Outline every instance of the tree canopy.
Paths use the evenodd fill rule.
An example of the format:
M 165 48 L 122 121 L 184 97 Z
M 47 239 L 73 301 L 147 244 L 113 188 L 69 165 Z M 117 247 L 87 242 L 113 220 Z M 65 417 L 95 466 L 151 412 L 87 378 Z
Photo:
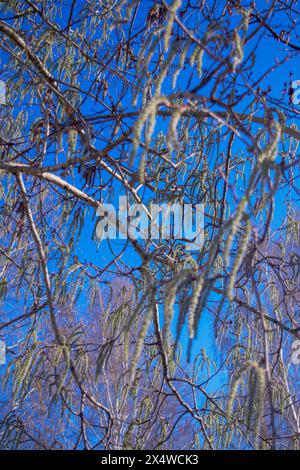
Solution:
M 0 103 L 0 221 L 0 338 L 5 345 L 6 364 L 1 365 L 0 449 L 299 449 L 300 421 L 299 393 L 300 329 L 299 173 L 300 169 L 297 88 L 297 70 L 300 49 L 298 1 L 196 0 L 68 0 L 0 1 L 0 80 L 6 96 Z M 204 207 L 203 243 L 199 250 L 189 249 L 189 239 L 157 239 L 128 236 L 120 241 L 96 237 L 99 204 L 116 205 L 120 194 L 148 215 L 150 205 L 192 204 Z

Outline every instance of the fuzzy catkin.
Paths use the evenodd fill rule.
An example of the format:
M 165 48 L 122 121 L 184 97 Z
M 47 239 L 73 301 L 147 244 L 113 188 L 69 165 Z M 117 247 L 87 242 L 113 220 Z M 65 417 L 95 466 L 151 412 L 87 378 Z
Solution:
M 203 279 L 204 278 L 200 277 L 197 282 L 191 298 L 190 304 L 188 310 L 188 324 L 189 336 L 192 340 L 195 336 L 195 316 L 199 302 L 199 299 L 201 295 L 203 288 Z
M 247 31 L 249 27 L 250 20 L 252 11 L 252 8 L 248 9 L 243 9 L 242 12 L 242 20 L 241 24 L 244 31 Z
M 176 299 L 177 293 L 179 289 L 185 282 L 187 277 L 190 273 L 190 270 L 182 270 L 168 283 L 165 297 L 164 306 L 164 319 L 163 338 L 167 352 L 169 349 L 169 337 L 171 324 L 174 314 L 174 306 Z
M 143 58 L 142 53 L 139 57 L 139 61 L 137 66 L 137 76 L 141 77 L 137 80 L 136 89 L 136 93 L 134 94 L 133 101 L 133 106 L 136 106 L 140 93 L 141 86 L 144 79 L 147 74 L 147 69 L 148 65 L 151 60 L 152 56 L 155 54 L 158 42 L 158 38 L 154 40 L 149 49 L 145 58 L 144 59 Z M 143 59 L 143 64 L 142 70 L 138 70 L 140 69 L 140 65 L 139 64 L 142 60 Z
M 60 394 L 66 381 L 70 367 L 71 356 L 69 348 L 67 344 L 63 345 L 63 350 L 65 361 L 65 367 L 63 372 L 59 380 L 57 389 L 53 399 L 53 403 L 57 403 Z
M 246 196 L 243 196 L 237 208 L 236 213 L 232 221 L 226 241 L 224 251 L 223 258 L 224 256 L 224 266 L 227 267 L 229 263 L 229 254 L 232 243 L 233 238 L 236 233 L 238 229 L 238 226 L 243 216 L 245 207 L 247 202 L 247 200 Z
M 188 40 L 187 42 L 184 46 L 182 51 L 180 55 L 179 63 L 176 71 L 175 72 L 173 76 L 172 83 L 172 88 L 175 89 L 177 81 L 178 76 L 184 66 L 188 51 L 190 46 L 190 42 Z
M 153 307 L 152 302 L 155 301 L 152 294 L 149 299 L 149 304 L 138 335 L 135 350 L 132 357 L 129 372 L 129 382 L 132 384 L 134 380 L 137 367 L 141 354 L 145 338 L 147 334 L 153 315 Z
M 32 347 L 32 348 L 27 354 L 23 363 L 19 362 L 15 379 L 13 387 L 13 401 L 15 401 L 21 391 L 26 378 L 30 371 L 31 366 L 34 355 L 35 350 L 35 346 Z
M 169 343 L 168 337 L 171 323 L 173 316 L 174 305 L 175 303 L 177 292 L 178 281 L 179 280 L 175 279 L 168 285 L 168 287 L 165 298 L 164 309 L 164 339 L 165 345 L 169 346 L 168 345 Z
M 281 138 L 282 132 L 281 124 L 278 121 L 274 120 L 272 124 L 273 124 L 274 135 L 270 141 L 263 150 L 259 153 L 258 158 L 258 163 L 262 163 L 266 161 L 269 162 L 273 162 L 277 155 L 278 149 L 278 145 Z
M 227 403 L 226 414 L 228 420 L 231 421 L 232 419 L 233 409 L 233 405 L 237 390 L 241 380 L 243 374 L 248 367 L 248 364 L 244 365 L 239 371 L 235 373 L 229 394 Z
M 226 413 L 228 420 L 232 421 L 233 405 L 237 390 L 243 375 L 248 370 L 250 370 L 249 381 L 250 381 L 249 388 L 247 422 L 248 432 L 252 427 L 255 437 L 255 445 L 256 447 L 263 414 L 264 404 L 264 395 L 266 384 L 266 380 L 265 369 L 261 367 L 255 362 L 247 362 L 235 375 L 231 387 L 228 399 Z M 252 422 L 253 417 L 254 421 Z
M 133 165 L 133 160 L 139 145 L 143 128 L 148 119 L 150 120 L 149 126 L 148 126 L 145 139 L 146 143 L 150 142 L 154 128 L 155 122 L 156 108 L 160 101 L 164 101 L 162 97 L 155 96 L 150 100 L 148 101 L 146 105 L 142 110 L 136 122 L 133 135 L 132 145 L 132 149 L 130 157 L 130 165 Z
M 255 445 L 257 445 L 261 423 L 263 415 L 264 405 L 264 393 L 266 385 L 266 378 L 265 371 L 263 368 L 256 366 L 255 370 L 257 378 L 256 385 L 255 401 L 256 403 L 256 414 L 254 427 L 255 441 Z
M 197 55 L 196 64 L 197 62 L 197 70 L 199 78 L 201 78 L 202 74 L 203 62 L 204 50 L 200 50 L 198 54 Z
M 72 157 L 75 152 L 77 140 L 78 134 L 77 130 L 73 129 L 70 129 L 68 133 L 68 158 Z
M 167 140 L 167 146 L 170 153 L 173 151 L 174 147 L 176 147 L 178 144 L 177 127 L 181 117 L 181 113 L 179 109 L 178 109 L 173 112 L 168 131 Z
M 243 44 L 242 40 L 239 34 L 235 28 L 234 33 L 234 45 L 235 49 L 233 59 L 232 67 L 232 71 L 235 72 L 238 65 L 242 62 L 244 57 Z
M 161 66 L 159 74 L 155 82 L 154 87 L 155 85 L 155 95 L 158 96 L 161 94 L 161 90 L 164 79 L 165 79 L 170 67 L 172 64 L 175 58 L 178 56 L 180 44 L 178 41 L 174 41 L 172 45 L 171 49 L 166 59 Z
M 232 291 L 237 274 L 240 267 L 246 250 L 248 245 L 248 242 L 251 236 L 251 229 L 252 227 L 250 218 L 247 218 L 246 224 L 244 230 L 241 235 L 240 242 L 237 248 L 237 252 L 229 279 L 225 294 L 231 301 L 232 299 Z
M 182 0 L 174 0 L 173 4 L 169 7 L 170 11 L 168 20 L 166 24 L 164 36 L 164 45 L 165 51 L 169 48 L 170 42 L 174 21 L 175 16 L 177 11 L 181 6 L 182 2 Z

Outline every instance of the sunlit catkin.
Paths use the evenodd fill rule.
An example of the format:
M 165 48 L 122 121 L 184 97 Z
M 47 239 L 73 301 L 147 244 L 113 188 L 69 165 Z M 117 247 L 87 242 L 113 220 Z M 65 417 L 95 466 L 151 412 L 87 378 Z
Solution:
M 164 47 L 166 51 L 169 48 L 172 31 L 174 22 L 174 20 L 177 10 L 181 7 L 182 1 L 183 0 L 174 0 L 173 4 L 169 7 L 169 16 L 165 27 L 164 40 Z
M 251 236 L 251 222 L 250 218 L 247 218 L 246 224 L 240 238 L 240 241 L 238 245 L 236 255 L 231 272 L 227 286 L 225 295 L 231 300 L 232 298 L 232 292 L 237 274 L 243 260 L 245 253 L 247 249 L 248 243 Z
M 256 447 L 258 442 L 259 432 L 263 415 L 264 405 L 264 395 L 266 384 L 266 377 L 265 370 L 259 366 L 255 367 L 256 376 L 257 376 L 255 395 L 256 413 L 254 427 L 255 441 Z
M 235 72 L 238 65 L 240 65 L 243 60 L 244 54 L 243 47 L 243 43 L 241 38 L 239 34 L 235 28 L 234 33 L 234 53 L 232 67 L 233 72 Z
M 236 233 L 238 229 L 239 224 L 243 216 L 245 207 L 247 202 L 247 197 L 243 196 L 236 210 L 236 212 L 231 224 L 227 238 L 225 244 L 223 257 L 224 259 L 224 266 L 227 267 L 229 263 L 229 257 L 230 249 L 232 244 L 233 238 Z
M 140 358 L 145 338 L 147 334 L 153 315 L 153 307 L 152 303 L 156 300 L 150 295 L 148 307 L 145 315 L 139 332 L 137 336 L 135 349 L 132 357 L 129 372 L 129 376 L 130 378 L 128 382 L 133 383 L 139 359 Z
M 164 305 L 164 320 L 163 337 L 166 349 L 169 350 L 169 339 L 171 323 L 173 319 L 174 313 L 174 307 L 178 290 L 179 288 L 184 282 L 186 278 L 190 273 L 190 270 L 182 270 L 167 284 Z
M 240 370 L 235 373 L 231 386 L 228 398 L 226 412 L 227 419 L 231 421 L 232 420 L 233 410 L 233 406 L 235 397 L 244 372 L 248 369 L 249 365 L 247 362 Z
M 188 310 L 188 324 L 189 336 L 192 340 L 195 336 L 196 325 L 195 324 L 195 316 L 199 302 L 203 287 L 203 279 L 201 276 L 197 281 L 193 292 L 191 297 L 190 304 Z

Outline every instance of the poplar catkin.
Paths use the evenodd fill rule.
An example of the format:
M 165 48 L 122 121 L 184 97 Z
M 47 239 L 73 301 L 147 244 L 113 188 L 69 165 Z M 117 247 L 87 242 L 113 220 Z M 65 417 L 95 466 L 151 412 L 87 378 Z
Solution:
M 180 45 L 179 41 L 174 41 L 172 45 L 171 49 L 166 59 L 161 66 L 159 74 L 155 82 L 155 95 L 158 96 L 161 94 L 161 88 L 164 80 L 168 72 L 170 66 L 173 62 L 176 57 L 178 56 Z
M 168 337 L 171 323 L 173 316 L 174 306 L 176 298 L 178 282 L 178 280 L 174 278 L 168 286 L 167 291 L 165 296 L 164 309 L 164 342 L 167 347 L 168 347 L 169 343 L 169 341 Z
M 17 369 L 17 371 L 13 387 L 13 401 L 15 401 L 22 389 L 23 383 L 24 383 L 26 378 L 30 371 L 31 366 L 34 355 L 35 349 L 35 345 L 33 345 L 32 349 L 27 353 L 24 362 L 19 362 Z
M 153 55 L 156 51 L 158 42 L 157 38 L 151 45 L 151 46 L 147 51 L 147 56 L 143 59 L 143 50 L 141 52 L 137 66 L 137 75 L 140 77 L 136 85 L 136 93 L 134 94 L 133 101 L 133 106 L 136 106 L 139 98 L 140 94 L 141 85 L 143 81 L 145 76 L 147 76 L 147 67 Z M 143 64 L 142 70 L 138 70 L 140 69 L 140 62 L 143 60 Z
M 249 381 L 249 391 L 247 421 L 248 432 L 251 427 L 251 421 L 254 416 L 254 420 L 252 427 L 255 437 L 255 447 L 259 436 L 259 431 L 263 415 L 264 403 L 264 395 L 266 384 L 266 379 L 265 370 L 256 363 L 258 362 L 247 362 L 235 375 L 231 387 L 227 404 L 226 414 L 228 420 L 232 421 L 233 405 L 235 396 L 243 375 L 248 370 L 250 370 Z
M 235 373 L 229 394 L 228 400 L 227 402 L 226 415 L 228 420 L 231 421 L 232 419 L 233 409 L 233 405 L 236 394 L 244 372 L 248 369 L 249 365 L 247 362 L 240 370 Z
M 126 363 L 128 361 L 131 336 L 130 332 L 131 332 L 132 325 L 136 322 L 138 313 L 142 310 L 144 303 L 144 302 L 148 295 L 150 295 L 149 289 L 148 288 L 140 300 L 137 304 L 136 308 L 134 308 L 132 312 L 127 321 L 124 332 L 124 358 Z
M 68 133 L 68 158 L 72 157 L 75 152 L 77 140 L 78 134 L 77 130 L 73 129 L 70 129 Z
M 256 408 L 256 412 L 254 428 L 255 440 L 255 445 L 257 446 L 259 436 L 259 432 L 263 415 L 264 405 L 264 393 L 266 385 L 266 378 L 265 371 L 263 368 L 256 366 L 255 370 L 257 378 L 256 385 L 256 392 L 255 396 Z
M 192 68 L 196 63 L 196 66 L 199 78 L 201 77 L 202 73 L 202 65 L 203 61 L 204 49 L 202 49 L 199 47 L 195 47 L 189 59 L 190 65 Z M 208 36 L 205 36 L 203 40 L 204 45 L 206 42 L 206 37 Z
M 129 371 L 129 375 L 130 379 L 129 380 L 130 384 L 132 384 L 135 378 L 136 369 L 137 369 L 138 362 L 140 358 L 144 342 L 146 336 L 153 316 L 153 307 L 152 303 L 156 300 L 151 295 L 149 299 L 148 307 L 139 332 L 137 338 L 136 346 L 133 355 Z
M 251 236 L 251 222 L 250 218 L 247 218 L 246 224 L 241 236 L 239 245 L 238 246 L 236 255 L 226 290 L 225 296 L 232 300 L 232 292 L 237 273 L 240 267 L 246 250 L 248 245 L 248 242 Z
M 150 142 L 152 135 L 155 122 L 155 116 L 157 105 L 164 99 L 161 97 L 155 96 L 150 100 L 149 100 L 144 108 L 141 112 L 136 122 L 133 135 L 132 145 L 132 149 L 130 157 L 130 165 L 132 165 L 134 157 L 138 148 L 141 138 L 141 134 L 145 124 L 150 116 L 150 124 L 147 129 L 146 142 Z
M 258 161 L 259 163 L 263 163 L 265 161 L 273 162 L 277 155 L 278 147 L 279 142 L 282 134 L 282 130 L 281 125 L 280 123 L 274 120 L 273 123 L 274 135 L 273 137 L 266 147 L 259 153 L 258 157 Z
M 182 51 L 180 55 L 179 63 L 177 69 L 174 74 L 173 76 L 172 83 L 172 88 L 175 89 L 177 81 L 178 76 L 184 66 L 188 51 L 190 46 L 190 42 L 188 41 L 184 46 Z
M 180 287 L 185 283 L 187 276 L 191 274 L 191 270 L 183 270 L 177 274 L 169 283 L 167 287 L 164 304 L 164 319 L 163 338 L 165 345 L 167 351 L 169 351 L 169 338 L 171 323 L 173 318 L 174 312 L 174 306 L 176 299 L 177 293 Z
M 55 404 L 58 400 L 59 396 L 66 381 L 70 367 L 71 356 L 70 351 L 70 350 L 67 344 L 65 344 L 64 346 L 63 344 L 63 349 L 65 361 L 65 367 L 59 381 L 57 390 L 54 396 L 53 401 Z
M 178 144 L 177 127 L 181 117 L 181 113 L 179 109 L 175 110 L 170 121 L 167 138 L 167 146 L 170 153 L 173 151 L 174 147 L 176 147 Z
M 249 434 L 251 427 L 251 422 L 253 414 L 254 406 L 254 401 L 257 382 L 257 375 L 254 368 L 251 368 L 249 375 L 249 397 L 247 413 L 247 430 Z
M 238 229 L 238 226 L 243 216 L 245 207 L 247 202 L 247 199 L 244 195 L 237 208 L 236 213 L 232 221 L 226 241 L 224 249 L 224 255 L 223 253 L 224 261 L 224 266 L 227 267 L 229 263 L 229 254 L 232 243 L 233 238 L 236 233 Z
M 164 36 L 164 45 L 165 51 L 168 50 L 170 44 L 170 40 L 172 32 L 174 21 L 175 16 L 177 11 L 181 6 L 182 2 L 182 0 L 174 0 L 173 4 L 169 7 L 169 16 L 168 20 L 166 24 Z
M 199 78 L 201 77 L 202 73 L 203 62 L 204 50 L 200 50 L 198 54 L 197 55 L 196 64 L 197 62 L 197 70 Z
M 203 279 L 201 276 L 196 283 L 195 288 L 193 292 L 188 310 L 188 324 L 189 336 L 192 340 L 195 336 L 195 316 L 199 302 L 199 299 L 201 295 L 203 288 Z
M 249 27 L 250 18 L 251 18 L 252 9 L 251 8 L 249 9 L 243 9 L 242 12 L 242 27 L 244 31 L 247 31 Z
M 243 47 L 243 43 L 241 38 L 239 34 L 235 28 L 234 33 L 234 45 L 235 49 L 233 58 L 232 71 L 235 72 L 238 65 L 242 62 L 244 55 Z

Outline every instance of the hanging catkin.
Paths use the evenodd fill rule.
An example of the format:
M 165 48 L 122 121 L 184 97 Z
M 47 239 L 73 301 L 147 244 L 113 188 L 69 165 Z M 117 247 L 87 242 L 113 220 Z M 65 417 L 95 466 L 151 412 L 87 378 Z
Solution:
M 62 390 L 67 378 L 70 367 L 71 355 L 70 351 L 69 346 L 68 344 L 64 344 L 63 346 L 62 344 L 65 362 L 65 366 L 63 371 L 59 379 L 57 389 L 53 398 L 53 402 L 57 404 L 57 402 Z
M 135 126 L 134 131 L 132 142 L 132 149 L 130 157 L 130 165 L 133 165 L 133 161 L 140 143 L 141 139 L 141 135 L 144 127 L 146 123 L 145 148 L 149 145 L 153 134 L 156 121 L 156 112 L 158 104 L 163 103 L 165 98 L 161 96 L 155 96 L 146 103 L 145 108 L 141 112 Z M 141 155 L 139 167 L 139 173 L 140 181 L 143 182 L 144 180 L 145 154 L 144 150 Z
M 200 297 L 203 289 L 203 280 L 202 275 L 196 282 L 196 284 L 193 292 L 191 297 L 190 304 L 188 310 L 188 324 L 189 336 L 192 340 L 195 336 L 195 331 L 196 327 L 195 323 L 195 316 L 199 302 Z
M 23 362 L 19 360 L 19 362 L 16 369 L 17 371 L 15 376 L 15 380 L 13 386 L 13 399 L 14 403 L 15 401 L 21 392 L 22 388 L 27 376 L 30 372 L 31 366 L 35 351 L 35 346 L 34 344 L 30 351 L 28 351 Z
M 75 152 L 77 140 L 78 135 L 78 131 L 75 129 L 70 129 L 68 133 L 68 158 L 72 157 Z
M 236 255 L 234 262 L 229 279 L 226 290 L 225 294 L 231 301 L 232 297 L 232 292 L 237 273 L 240 267 L 245 253 L 248 245 L 248 242 L 251 236 L 251 221 L 248 216 L 246 224 L 241 236 L 239 246 L 238 244 Z
M 233 407 L 234 399 L 236 395 L 238 387 L 245 372 L 249 370 L 249 379 L 248 402 L 248 411 L 247 416 L 248 432 L 252 427 L 255 437 L 255 445 L 257 445 L 257 440 L 259 436 L 259 431 L 263 415 L 264 403 L 264 395 L 266 384 L 266 379 L 265 370 L 256 363 L 258 362 L 247 362 L 234 376 L 229 395 L 227 405 L 226 415 L 228 420 L 232 421 Z
M 153 293 L 149 297 L 147 309 L 139 332 L 137 336 L 136 345 L 131 361 L 129 372 L 129 382 L 132 384 L 135 378 L 136 371 L 139 359 L 141 355 L 144 342 L 146 336 L 149 328 L 149 326 L 153 317 L 153 312 L 155 301 L 155 297 Z
M 181 7 L 182 1 L 183 0 L 174 0 L 173 4 L 169 7 L 169 16 L 166 24 L 164 36 L 164 44 L 165 52 L 169 48 L 172 31 L 175 17 L 177 10 Z
M 242 14 L 242 20 L 241 25 L 243 30 L 246 31 L 247 31 L 249 27 L 249 23 L 251 18 L 252 8 L 248 9 L 244 9 L 243 7 Z
M 167 146 L 170 153 L 172 152 L 174 148 L 176 148 L 178 144 L 177 127 L 181 117 L 181 113 L 179 109 L 176 109 L 173 113 L 170 122 L 168 130 L 167 139 Z
M 223 258 L 224 256 L 224 266 L 227 267 L 229 263 L 229 254 L 232 243 L 233 238 L 236 233 L 238 229 L 239 224 L 243 216 L 245 207 L 247 202 L 247 200 L 246 196 L 243 196 L 237 208 L 234 218 L 233 218 L 225 244 Z
M 180 45 L 179 41 L 174 41 L 172 45 L 171 49 L 167 57 L 162 64 L 157 78 L 156 78 L 154 86 L 155 88 L 155 95 L 158 96 L 161 94 L 161 90 L 164 79 L 165 79 L 170 67 L 172 64 L 175 58 L 178 56 L 179 52 Z
M 233 408 L 234 400 L 240 383 L 243 375 L 245 371 L 249 368 L 249 363 L 246 363 L 246 364 L 242 366 L 240 370 L 235 373 L 233 379 L 230 390 L 227 403 L 226 414 L 228 420 L 230 421 L 232 420 Z
M 234 53 L 232 67 L 232 71 L 235 72 L 238 65 L 242 62 L 244 55 L 243 47 L 243 43 L 241 38 L 236 28 L 234 31 Z
M 170 349 L 170 343 L 169 339 L 171 323 L 173 319 L 174 313 L 174 307 L 178 290 L 185 282 L 187 277 L 191 274 L 191 270 L 183 270 L 177 274 L 167 285 L 164 304 L 164 319 L 163 338 L 166 349 L 168 352 Z
M 282 130 L 281 126 L 279 122 L 273 119 L 272 123 L 273 125 L 274 135 L 270 137 L 270 141 L 266 147 L 259 153 L 258 158 L 258 163 L 262 163 L 265 161 L 269 162 L 273 162 L 277 155 L 278 151 L 278 145 L 281 137 L 282 131 Z
M 178 76 L 182 70 L 185 64 L 185 62 L 190 45 L 190 41 L 187 41 L 183 48 L 180 55 L 179 62 L 178 66 L 173 76 L 172 83 L 172 88 L 175 89 L 177 81 Z
M 266 384 L 266 379 L 265 370 L 257 365 L 255 366 L 256 378 L 257 376 L 255 394 L 256 413 L 254 426 L 255 444 L 257 448 L 257 445 L 259 436 L 259 432 L 263 415 L 264 405 L 264 395 Z
M 139 60 L 137 66 L 137 75 L 139 78 L 136 84 L 136 91 L 133 97 L 133 106 L 136 106 L 139 98 L 140 96 L 140 91 L 142 83 L 147 75 L 147 73 L 149 73 L 151 77 L 151 71 L 147 72 L 147 67 L 150 62 L 153 55 L 154 54 L 155 54 L 158 42 L 158 39 L 155 39 L 147 51 L 146 57 L 143 57 L 143 50 L 139 56 Z M 143 62 L 143 68 L 142 66 L 140 71 L 140 63 Z

